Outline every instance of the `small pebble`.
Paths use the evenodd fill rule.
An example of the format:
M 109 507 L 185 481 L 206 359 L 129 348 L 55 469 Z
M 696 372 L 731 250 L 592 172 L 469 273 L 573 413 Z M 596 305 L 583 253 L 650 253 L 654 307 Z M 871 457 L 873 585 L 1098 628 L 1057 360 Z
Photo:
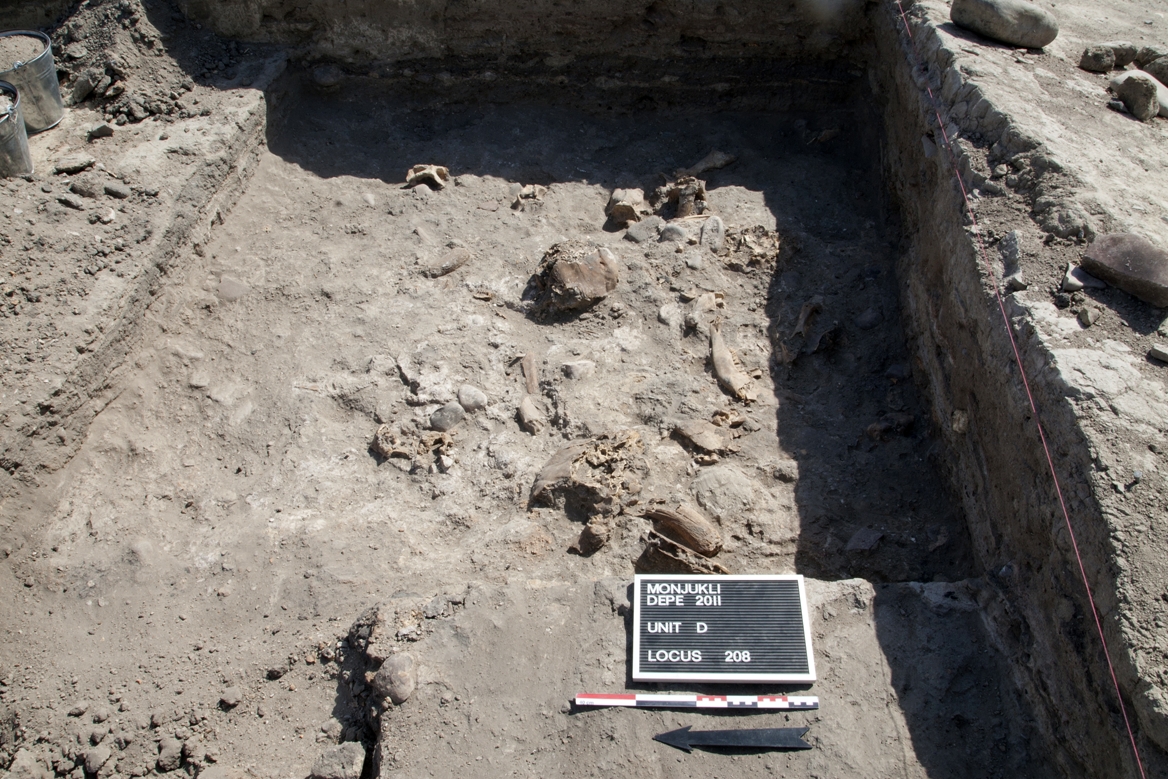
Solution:
M 686 241 L 687 236 L 685 231 L 680 225 L 668 224 L 661 229 L 659 237 L 659 242 L 682 242 Z
M 1099 319 L 1100 313 L 1098 309 L 1088 306 L 1080 309 L 1078 313 L 1078 319 L 1081 325 L 1086 328 L 1091 326 Z
M 1148 356 L 1164 363 L 1168 364 L 1168 346 L 1160 344 L 1154 344 L 1149 352 Z

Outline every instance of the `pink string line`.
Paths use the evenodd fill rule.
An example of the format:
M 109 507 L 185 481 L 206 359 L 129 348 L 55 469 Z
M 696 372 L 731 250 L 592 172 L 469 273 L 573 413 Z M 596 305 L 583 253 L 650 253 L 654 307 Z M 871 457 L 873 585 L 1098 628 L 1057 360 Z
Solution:
M 953 167 L 980 251 L 982 262 L 991 280 L 998 305 L 1032 412 L 1068 532 L 1099 637 L 1141 779 L 1147 778 L 1108 647 L 1103 628 L 1086 572 L 1056 469 L 1039 415 L 1037 404 L 1033 395 L 993 268 L 989 260 L 983 237 L 977 221 L 976 214 L 966 188 L 936 100 L 927 81 L 925 86 L 946 146 L 950 151 Z M 916 54 L 916 43 L 901 0 L 895 0 L 907 34 Z

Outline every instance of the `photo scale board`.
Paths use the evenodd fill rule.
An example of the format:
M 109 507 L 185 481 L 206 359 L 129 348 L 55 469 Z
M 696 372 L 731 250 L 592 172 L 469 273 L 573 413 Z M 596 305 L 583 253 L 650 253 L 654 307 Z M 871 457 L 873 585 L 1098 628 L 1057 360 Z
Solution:
M 802 683 L 816 680 L 803 577 L 799 575 L 645 575 L 634 576 L 633 680 L 679 680 L 709 682 L 765 682 Z

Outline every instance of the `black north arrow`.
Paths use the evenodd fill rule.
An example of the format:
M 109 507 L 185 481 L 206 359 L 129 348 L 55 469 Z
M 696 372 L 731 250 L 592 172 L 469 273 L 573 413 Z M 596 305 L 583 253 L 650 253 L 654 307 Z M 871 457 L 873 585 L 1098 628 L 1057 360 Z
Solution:
M 676 730 L 654 736 L 654 739 L 688 752 L 692 751 L 693 747 L 731 747 L 765 749 L 812 749 L 811 745 L 801 739 L 809 728 L 779 728 L 706 731 L 692 731 L 690 725 Z

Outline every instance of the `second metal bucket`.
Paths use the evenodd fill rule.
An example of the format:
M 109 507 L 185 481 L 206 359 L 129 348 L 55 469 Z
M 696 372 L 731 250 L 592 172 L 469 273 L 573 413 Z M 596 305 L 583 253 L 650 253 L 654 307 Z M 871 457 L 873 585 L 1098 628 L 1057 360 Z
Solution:
M 6 81 L 16 86 L 22 97 L 22 111 L 28 134 L 49 129 L 59 123 L 63 115 L 64 107 L 59 88 L 58 80 L 49 37 L 42 33 L 34 31 L 10 31 L 0 33 L 0 38 L 26 36 L 34 38 L 43 44 L 43 50 L 27 61 L 14 63 L 11 69 L 0 72 L 0 81 Z
M 31 175 L 33 171 L 25 126 L 22 116 L 20 94 L 12 84 L 0 80 L 0 94 L 10 99 L 13 103 L 7 112 L 0 112 L 0 176 L 6 177 Z

